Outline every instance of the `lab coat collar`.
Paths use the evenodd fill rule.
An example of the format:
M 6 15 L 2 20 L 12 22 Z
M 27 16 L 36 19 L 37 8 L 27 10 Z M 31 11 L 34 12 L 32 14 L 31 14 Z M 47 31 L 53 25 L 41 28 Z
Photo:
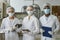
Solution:
M 49 18 L 51 15 L 50 15 L 47 17 L 44 15 L 44 17 Z
M 27 20 L 30 20 L 34 18 L 32 17 L 36 17 L 33 15 L 31 15 L 30 19 L 28 19 L 29 15 L 28 17 L 27 15 Z
M 8 16 L 7 18 L 9 20 L 10 20 Z M 14 21 L 16 19 L 14 16 Z
M 13 22 L 14 23 L 16 19 L 16 17 L 14 17 Z M 7 20 L 10 21 L 9 17 L 7 17 Z
M 30 19 L 35 16 L 33 15 L 30 17 Z M 28 18 L 30 16 L 27 16 L 27 20 Z
M 12 25 L 14 25 L 16 20 L 15 16 L 13 22 L 12 20 Z M 10 26 L 10 22 L 11 22 L 8 16 L 7 19 L 8 23 Z
M 48 22 L 51 20 L 52 16 L 53 15 L 49 15 L 49 17 L 47 17 L 44 15 L 44 19 L 47 23 Z M 45 19 L 47 18 L 47 20 Z

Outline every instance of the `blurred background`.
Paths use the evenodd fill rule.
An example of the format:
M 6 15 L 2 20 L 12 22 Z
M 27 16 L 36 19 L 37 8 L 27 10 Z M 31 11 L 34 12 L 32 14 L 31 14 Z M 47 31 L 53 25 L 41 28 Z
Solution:
M 44 14 L 43 11 L 43 5 L 46 3 L 50 3 L 51 5 L 51 13 L 56 16 L 58 17 L 59 21 L 60 24 L 60 0 L 0 0 L 0 24 L 1 26 L 2 19 L 6 17 L 7 17 L 6 10 L 6 8 L 11 6 L 15 8 L 15 14 L 16 12 L 15 16 L 20 19 L 21 23 L 23 19 L 26 15 L 27 17 L 26 8 L 28 5 L 33 5 L 35 10 L 34 14 L 35 13 L 34 15 L 39 19 L 39 17 L 40 17 Z M 55 33 L 55 36 L 56 40 L 60 40 L 60 29 L 57 33 L 56 35 Z M 0 40 L 4 40 L 4 34 L 0 34 Z M 36 36 L 36 40 L 40 40 L 40 34 L 37 34 Z M 22 40 L 22 34 L 19 33 L 20 40 Z

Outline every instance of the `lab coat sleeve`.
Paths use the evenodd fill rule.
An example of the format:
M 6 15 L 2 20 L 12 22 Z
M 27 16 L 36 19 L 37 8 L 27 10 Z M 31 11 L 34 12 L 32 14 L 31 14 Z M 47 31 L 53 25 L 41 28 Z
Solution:
M 56 27 L 54 31 L 55 32 L 57 32 L 59 29 L 59 22 L 57 16 L 55 20 L 55 25 Z
M 35 27 L 35 30 L 31 32 L 33 32 L 33 34 L 35 34 L 39 33 L 39 23 L 38 19 L 35 19 L 34 23 Z
M 5 31 L 5 19 L 2 20 L 1 29 L 4 33 Z
M 42 34 L 44 30 L 40 27 L 42 27 L 41 20 L 42 19 L 39 19 L 39 23 L 40 33 Z
M 5 23 L 4 25 L 5 21 L 4 19 L 2 20 L 1 29 L 5 29 Z

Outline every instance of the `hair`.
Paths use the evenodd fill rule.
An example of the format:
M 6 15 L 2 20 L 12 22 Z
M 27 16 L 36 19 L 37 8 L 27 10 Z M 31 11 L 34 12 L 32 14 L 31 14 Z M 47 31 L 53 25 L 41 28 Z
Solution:
M 14 11 L 16 10 L 12 7 L 8 7 L 6 10 L 7 14 L 8 13 L 8 9 L 13 9 Z

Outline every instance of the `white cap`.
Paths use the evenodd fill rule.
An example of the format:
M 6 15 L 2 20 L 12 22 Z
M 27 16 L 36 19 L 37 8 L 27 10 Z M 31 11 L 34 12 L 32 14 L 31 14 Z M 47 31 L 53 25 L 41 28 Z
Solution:
M 47 3 L 43 5 L 43 7 L 47 6 L 51 6 L 49 5 L 51 4 Z
M 43 5 L 43 11 L 45 6 L 49 6 L 51 10 L 52 8 L 50 3 L 47 3 Z M 52 12 L 50 9 L 50 14 Z

